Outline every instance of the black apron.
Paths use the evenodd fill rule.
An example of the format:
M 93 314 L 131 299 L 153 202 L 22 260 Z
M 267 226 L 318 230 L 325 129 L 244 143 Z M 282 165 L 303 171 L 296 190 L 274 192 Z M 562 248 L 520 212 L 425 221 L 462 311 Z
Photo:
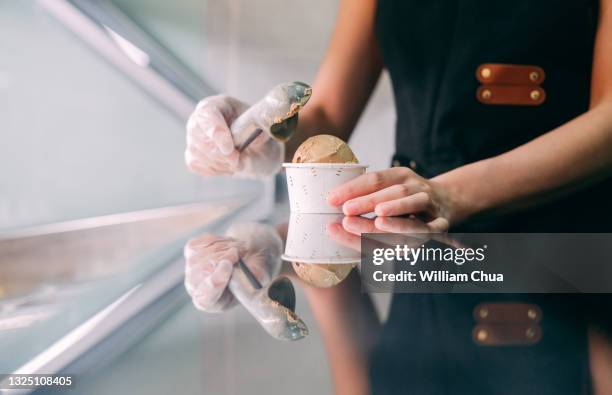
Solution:
M 376 31 L 385 66 L 390 73 L 397 110 L 395 165 L 409 166 L 423 176 L 431 177 L 462 165 L 500 154 L 532 140 L 588 110 L 593 49 L 598 13 L 597 0 L 523 0 L 505 1 L 483 0 L 378 0 Z M 371 356 L 370 375 L 373 393 L 449 394 L 582 394 L 590 391 L 584 298 L 574 296 L 494 295 L 432 295 L 396 294 L 379 343 Z M 612 211 L 608 210 L 612 184 L 609 180 L 549 204 L 501 218 L 468 223 L 453 231 L 504 232 L 602 232 L 612 228 Z M 473 341 L 474 307 L 485 301 L 536 303 L 543 310 L 542 337 L 538 344 L 526 346 L 483 347 Z M 477 76 L 483 64 L 535 65 L 544 70 L 546 77 L 541 86 L 547 98 L 538 105 L 491 105 L 476 97 L 483 92 Z

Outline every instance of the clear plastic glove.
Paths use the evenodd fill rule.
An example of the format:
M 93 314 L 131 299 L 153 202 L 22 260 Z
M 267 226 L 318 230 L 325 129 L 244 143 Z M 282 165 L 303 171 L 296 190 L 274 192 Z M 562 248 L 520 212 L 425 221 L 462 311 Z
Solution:
M 233 271 L 233 266 L 241 259 L 263 286 L 279 274 L 281 266 L 281 257 L 283 246 L 282 240 L 274 228 L 256 223 L 235 224 L 229 228 L 225 236 L 220 236 L 208 234 L 191 239 L 185 246 L 184 253 L 186 261 L 185 272 L 185 287 L 196 308 L 203 311 L 212 312 L 219 312 L 225 310 L 235 304 L 233 296 L 227 287 Z
M 276 173 L 280 168 L 284 155 L 284 145 L 270 137 L 268 133 L 262 133 L 242 152 L 237 151 L 229 125 L 248 108 L 246 104 L 234 98 L 224 95 L 218 95 L 206 98 L 198 103 L 187 124 L 187 148 L 185 154 L 185 160 L 189 169 L 201 175 L 235 175 L 252 178 L 262 177 Z

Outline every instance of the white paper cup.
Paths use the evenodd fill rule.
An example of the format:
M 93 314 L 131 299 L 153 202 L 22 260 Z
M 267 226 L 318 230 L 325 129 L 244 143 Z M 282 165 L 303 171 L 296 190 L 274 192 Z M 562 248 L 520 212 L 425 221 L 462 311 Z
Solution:
M 282 257 L 284 260 L 293 262 L 321 264 L 337 264 L 358 263 L 360 260 L 360 252 L 338 243 L 333 240 L 329 235 L 327 231 L 328 224 L 337 223 L 341 223 L 344 215 L 340 214 L 313 214 L 291 213 L 290 216 L 285 251 Z
M 364 173 L 368 165 L 356 164 L 314 163 L 284 163 L 283 166 L 286 170 L 286 174 L 290 207 L 290 212 L 311 214 L 318 213 L 342 213 L 341 207 L 335 207 L 330 205 L 326 199 L 330 191 L 336 187 Z

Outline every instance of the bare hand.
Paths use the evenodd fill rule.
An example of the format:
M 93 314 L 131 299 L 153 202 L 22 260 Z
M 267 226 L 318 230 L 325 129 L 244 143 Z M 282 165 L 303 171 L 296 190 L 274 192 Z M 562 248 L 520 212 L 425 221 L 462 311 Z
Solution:
M 452 206 L 449 194 L 442 185 L 422 177 L 406 167 L 398 167 L 364 174 L 332 190 L 327 198 L 330 205 L 341 206 L 345 215 L 354 216 L 374 212 L 380 217 L 413 215 L 423 220 L 436 230 L 443 231 L 448 230 L 451 219 Z

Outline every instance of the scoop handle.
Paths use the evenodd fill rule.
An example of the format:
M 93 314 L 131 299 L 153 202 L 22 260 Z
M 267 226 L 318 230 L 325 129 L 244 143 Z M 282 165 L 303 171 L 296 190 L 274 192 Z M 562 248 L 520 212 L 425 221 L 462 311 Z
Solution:
M 259 117 L 258 113 L 261 114 L 263 103 L 260 101 L 248 109 L 233 121 L 230 126 L 234 141 L 235 146 L 240 153 L 264 131 L 260 126 Z

